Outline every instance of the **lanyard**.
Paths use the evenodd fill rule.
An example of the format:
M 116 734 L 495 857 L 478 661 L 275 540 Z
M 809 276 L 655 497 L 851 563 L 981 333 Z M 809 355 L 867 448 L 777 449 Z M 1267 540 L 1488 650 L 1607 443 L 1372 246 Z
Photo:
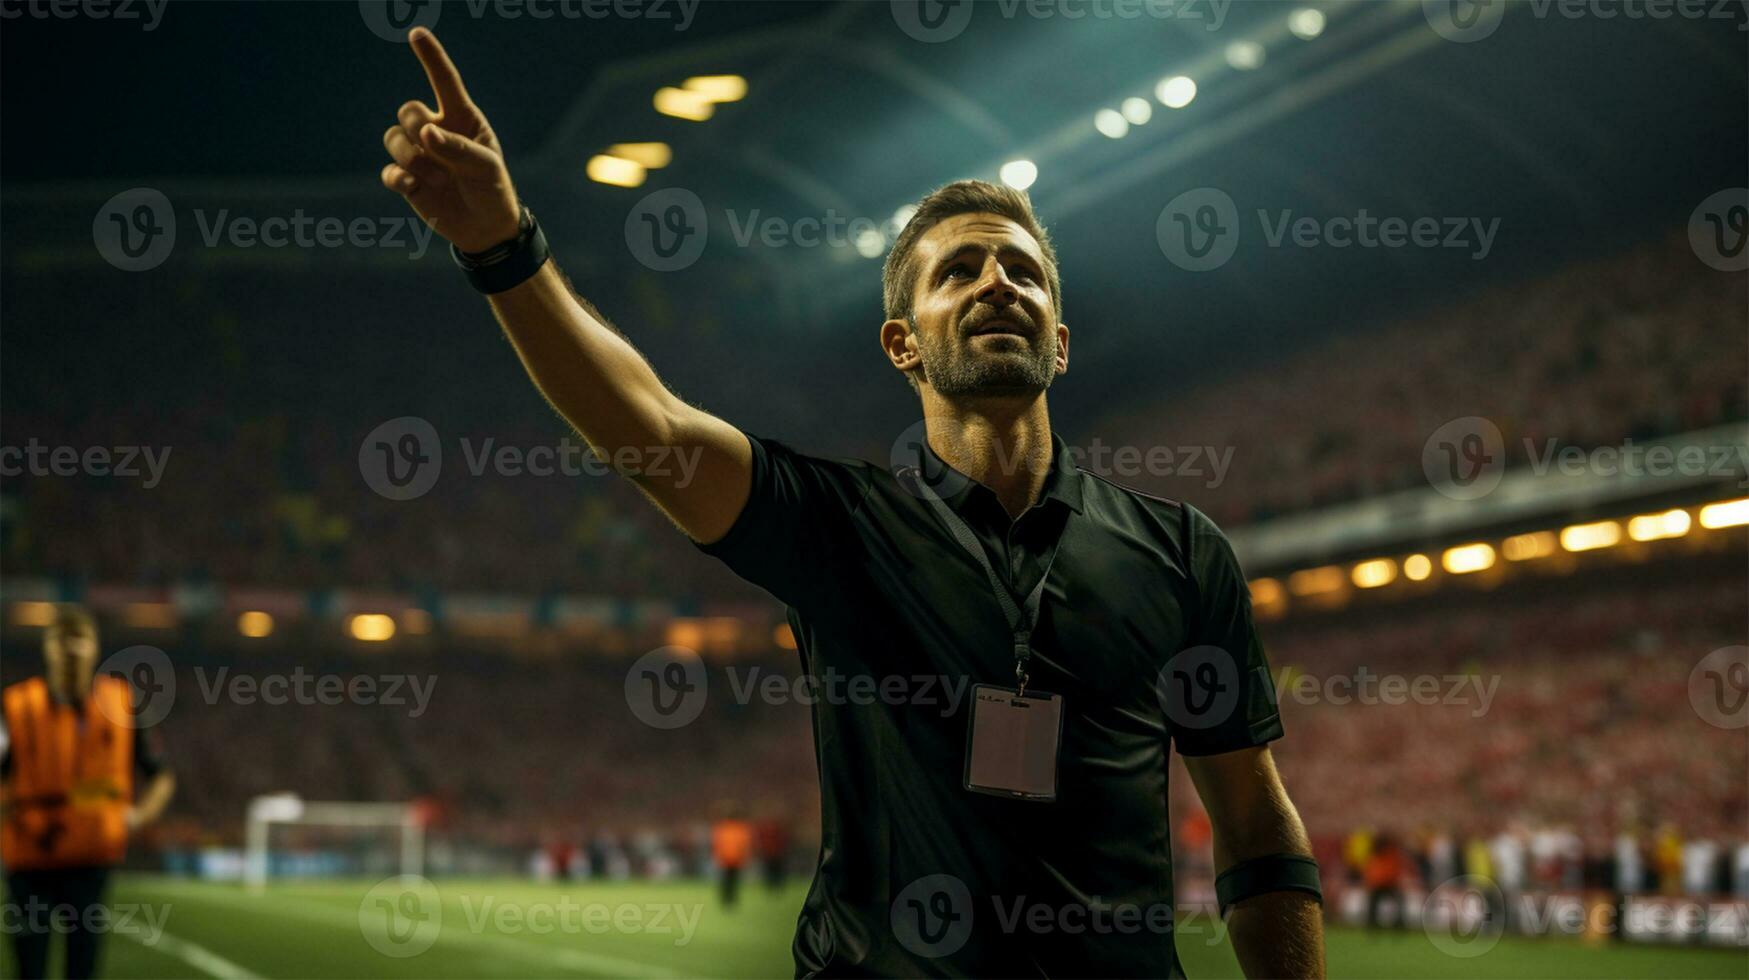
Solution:
M 944 502 L 929 483 L 920 446 L 918 465 L 914 472 L 919 491 L 958 542 L 983 569 L 1011 630 L 1014 645 L 1015 673 L 1019 694 L 1024 695 L 1029 678 L 1027 667 L 1031 654 L 1030 638 L 1040 618 L 1043 591 L 1061 544 L 1061 537 L 1052 545 L 1038 582 L 1024 600 L 1017 602 L 1013 593 L 991 563 L 982 545 L 966 522 Z

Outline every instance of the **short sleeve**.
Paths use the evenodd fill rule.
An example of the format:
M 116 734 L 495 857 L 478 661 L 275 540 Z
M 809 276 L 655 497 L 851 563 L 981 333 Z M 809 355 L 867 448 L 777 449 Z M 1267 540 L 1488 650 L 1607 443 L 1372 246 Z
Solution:
M 833 581 L 827 569 L 856 553 L 851 517 L 872 486 L 860 464 L 800 454 L 784 444 L 746 434 L 753 452 L 749 499 L 725 537 L 708 544 L 694 543 L 700 550 L 724 562 L 735 574 L 761 587 L 791 607 L 805 607 Z
M 1196 609 L 1190 624 L 1189 643 L 1181 657 L 1191 661 L 1186 683 L 1195 685 L 1200 677 L 1208 690 L 1191 693 L 1187 703 L 1206 709 L 1201 716 L 1174 718 L 1174 741 L 1179 753 L 1188 756 L 1212 755 L 1266 744 L 1283 736 L 1274 681 L 1255 626 L 1247 582 L 1228 540 L 1208 517 L 1185 503 L 1186 549 L 1195 583 Z

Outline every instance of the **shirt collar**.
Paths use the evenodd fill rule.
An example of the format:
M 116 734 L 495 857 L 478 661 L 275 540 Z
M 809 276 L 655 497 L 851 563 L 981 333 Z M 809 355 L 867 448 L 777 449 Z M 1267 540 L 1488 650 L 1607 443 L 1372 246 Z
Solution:
M 1061 436 L 1052 432 L 1053 458 L 1038 503 L 1055 500 L 1077 513 L 1084 511 L 1083 474 L 1073 460 L 1068 446 Z M 931 480 L 931 484 L 942 489 L 942 499 L 958 512 L 976 487 L 994 496 L 994 491 L 958 471 L 938 456 L 926 440 L 920 440 L 924 474 L 941 474 L 948 478 Z

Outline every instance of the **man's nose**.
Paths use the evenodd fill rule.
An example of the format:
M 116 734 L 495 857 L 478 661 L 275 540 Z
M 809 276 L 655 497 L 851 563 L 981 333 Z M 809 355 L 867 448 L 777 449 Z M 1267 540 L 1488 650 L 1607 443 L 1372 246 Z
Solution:
M 992 306 L 1003 307 L 1015 304 L 1018 299 L 1018 287 L 1009 279 L 999 263 L 994 263 L 975 296 L 978 301 Z

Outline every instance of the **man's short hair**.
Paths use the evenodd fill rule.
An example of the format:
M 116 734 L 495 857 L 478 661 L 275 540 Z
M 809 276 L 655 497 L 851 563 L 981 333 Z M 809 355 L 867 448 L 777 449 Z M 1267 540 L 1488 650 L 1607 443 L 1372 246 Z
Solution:
M 916 242 L 935 225 L 952 216 L 971 213 L 991 213 L 1010 219 L 1038 240 L 1055 316 L 1060 324 L 1063 315 L 1060 277 L 1054 248 L 1049 236 L 1034 212 L 1028 195 L 1023 191 L 978 180 L 963 180 L 943 185 L 918 202 L 917 209 L 898 236 L 886 259 L 883 274 L 885 319 L 912 320 L 916 279 L 919 273 L 915 252 Z
M 95 638 L 98 634 L 96 620 L 86 608 L 78 604 L 67 603 L 58 605 L 54 618 L 48 628 L 49 635 L 56 637 L 79 636 L 89 636 Z

